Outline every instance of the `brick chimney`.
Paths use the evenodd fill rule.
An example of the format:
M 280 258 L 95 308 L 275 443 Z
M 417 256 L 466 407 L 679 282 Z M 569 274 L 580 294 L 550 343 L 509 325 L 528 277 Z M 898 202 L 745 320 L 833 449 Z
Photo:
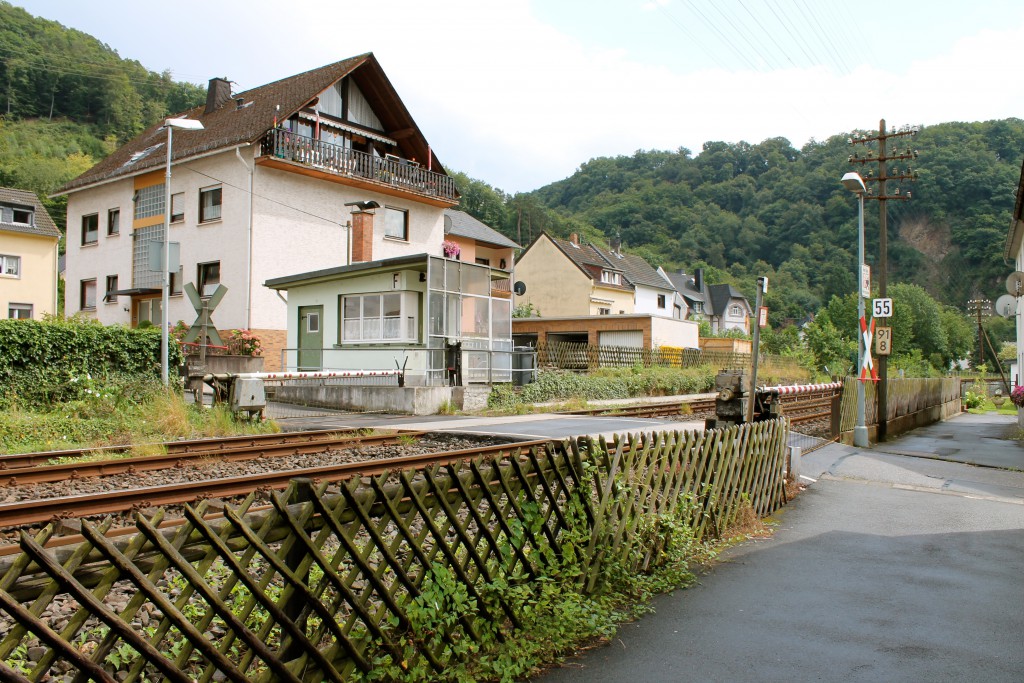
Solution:
M 579 238 L 578 234 L 574 232 L 569 235 L 569 241 L 574 245 L 579 246 Z
M 372 254 L 374 213 L 370 211 L 354 211 L 351 215 L 351 230 L 350 234 L 351 246 L 351 263 L 373 261 Z
M 231 91 L 230 82 L 225 78 L 216 77 L 209 80 L 207 99 L 204 113 L 208 114 L 214 111 L 231 99 Z

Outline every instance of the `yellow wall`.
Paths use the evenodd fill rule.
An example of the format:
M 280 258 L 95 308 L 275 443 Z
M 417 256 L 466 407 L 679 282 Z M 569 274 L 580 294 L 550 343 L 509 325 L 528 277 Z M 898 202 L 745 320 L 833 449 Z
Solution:
M 56 314 L 57 270 L 57 260 L 58 242 L 57 238 L 1 231 L 0 236 L 0 254 L 20 256 L 20 277 L 9 277 L 0 275 L 0 317 L 8 318 L 8 304 L 15 303 L 33 305 L 33 319 L 41 319 L 44 314 Z
M 615 288 L 607 288 L 596 284 L 593 288 L 592 298 L 601 299 L 601 303 L 590 301 L 590 315 L 600 315 L 599 308 L 609 308 L 611 314 L 632 314 L 635 312 L 634 307 L 634 297 L 632 291 Z M 610 300 L 610 304 L 602 303 Z
M 526 284 L 526 295 L 515 297 L 514 305 L 532 304 L 543 317 L 585 316 L 591 314 L 590 298 L 593 288 L 591 279 L 584 273 L 543 234 L 520 258 L 515 267 L 515 279 Z

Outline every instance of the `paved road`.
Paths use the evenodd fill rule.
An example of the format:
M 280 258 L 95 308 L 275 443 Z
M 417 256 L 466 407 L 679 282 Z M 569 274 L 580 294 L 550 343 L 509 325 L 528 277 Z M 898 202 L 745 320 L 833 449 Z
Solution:
M 553 413 L 490 417 L 454 416 L 408 416 L 361 413 L 338 413 L 330 415 L 320 415 L 309 418 L 278 420 L 286 431 L 305 429 L 384 428 L 471 433 L 513 437 L 525 440 L 542 439 L 557 439 L 581 435 L 603 435 L 607 437 L 617 434 L 669 429 L 681 431 L 703 429 L 703 421 L 642 418 L 615 416 L 567 416 Z
M 964 415 L 881 446 L 890 453 L 832 445 L 806 457 L 803 472 L 815 482 L 779 515 L 775 536 L 733 548 L 694 588 L 658 598 L 655 613 L 623 627 L 614 641 L 533 680 L 545 683 L 728 681 L 1023 681 L 1024 672 L 1024 451 L 1018 443 L 997 438 L 1013 431 L 1013 418 Z M 984 458 L 986 449 L 1017 472 L 960 464 Z M 894 455 L 911 450 L 929 457 Z

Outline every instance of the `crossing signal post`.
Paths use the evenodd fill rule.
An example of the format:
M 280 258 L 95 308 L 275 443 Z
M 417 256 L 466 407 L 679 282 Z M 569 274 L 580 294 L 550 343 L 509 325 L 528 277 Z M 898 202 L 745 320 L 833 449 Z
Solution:
M 877 173 L 866 167 L 862 175 L 865 183 L 878 182 L 877 193 L 865 192 L 865 198 L 878 200 L 880 211 L 879 272 L 878 276 L 879 296 L 883 298 L 887 296 L 887 201 L 910 201 L 911 191 L 903 189 L 903 181 L 915 182 L 919 173 L 910 163 L 918 157 L 918 151 L 908 145 L 900 148 L 899 143 L 904 138 L 917 135 L 919 126 L 904 126 L 898 129 L 887 130 L 885 120 L 881 119 L 877 134 L 856 134 L 847 141 L 853 146 L 877 143 L 877 151 L 868 147 L 862 157 L 859 152 L 851 153 L 849 163 L 865 165 L 877 163 Z M 887 429 L 887 356 L 878 356 L 878 369 L 879 381 L 877 395 L 877 438 L 879 442 L 885 441 Z M 887 185 L 890 180 L 900 183 L 890 195 Z M 904 168 L 887 166 L 890 161 L 907 163 Z M 893 142 L 892 147 L 887 147 L 891 138 Z

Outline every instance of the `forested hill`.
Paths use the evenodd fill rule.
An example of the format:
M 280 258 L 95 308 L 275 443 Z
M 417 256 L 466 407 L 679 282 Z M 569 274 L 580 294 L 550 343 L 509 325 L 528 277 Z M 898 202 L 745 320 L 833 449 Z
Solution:
M 6 2 L 0 2 L 0 147 L 0 185 L 32 190 L 44 196 L 94 164 L 115 148 L 161 118 L 205 101 L 205 87 L 173 81 L 169 73 L 152 73 L 136 61 L 122 59 L 114 49 L 84 33 L 32 15 Z M 59 226 L 63 227 L 63 200 L 47 203 Z
M 856 260 L 856 199 L 839 184 L 845 172 L 877 170 L 877 164 L 852 165 L 850 154 L 866 155 L 865 145 L 849 145 L 847 132 L 796 149 L 784 138 L 769 139 L 759 144 L 708 142 L 696 157 L 688 151 L 639 151 L 631 156 L 594 159 L 582 165 L 574 175 L 524 196 L 506 198 L 504 214 L 498 217 L 508 235 L 526 242 L 542 228 L 559 235 L 574 229 L 598 241 L 618 236 L 629 251 L 643 255 L 651 264 L 673 268 L 708 267 L 714 281 L 732 281 L 750 293 L 758 275 L 770 276 L 769 302 L 773 319 L 800 319 L 827 303 L 831 295 L 853 292 Z M 1003 251 L 1024 155 L 1024 120 L 1010 119 L 980 123 L 951 123 L 924 127 L 916 137 L 898 138 L 900 150 L 908 146 L 920 152 L 916 161 L 889 163 L 889 173 L 910 166 L 920 175 L 916 183 L 903 182 L 901 192 L 912 191 L 911 201 L 888 201 L 890 282 L 919 283 L 937 299 L 962 310 L 967 300 L 979 294 L 993 299 L 1003 291 L 1003 282 L 1013 267 L 1004 264 Z M 865 207 L 868 261 L 875 265 L 878 257 L 879 202 L 868 200 Z M 471 190 L 464 203 L 473 204 L 477 194 Z M 888 195 L 900 184 L 890 181 Z

